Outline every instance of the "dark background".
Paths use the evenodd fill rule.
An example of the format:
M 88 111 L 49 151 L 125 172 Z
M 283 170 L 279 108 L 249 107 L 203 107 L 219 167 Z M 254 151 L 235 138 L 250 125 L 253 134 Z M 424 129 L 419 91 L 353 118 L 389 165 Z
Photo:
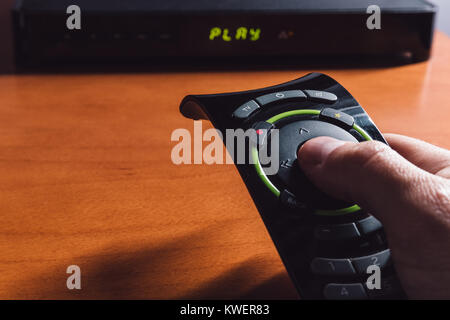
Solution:
M 0 0 L 0 73 L 8 73 L 13 71 L 13 49 L 11 23 L 10 14 L 10 10 L 15 0 Z
M 9 73 L 13 72 L 13 48 L 12 33 L 10 13 L 10 9 L 14 3 L 14 0 L 0 0 L 0 73 Z M 434 0 L 430 1 L 439 5 L 439 12 L 437 24 L 437 28 L 450 35 L 450 19 L 444 19 L 444 17 L 448 17 L 450 13 L 450 0 Z

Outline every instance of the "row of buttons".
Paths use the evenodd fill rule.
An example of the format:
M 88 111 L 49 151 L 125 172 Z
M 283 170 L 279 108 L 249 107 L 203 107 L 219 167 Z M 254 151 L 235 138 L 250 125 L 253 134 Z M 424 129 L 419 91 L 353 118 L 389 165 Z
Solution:
M 390 249 L 385 249 L 387 250 L 371 255 L 348 259 L 336 259 L 322 258 L 318 257 L 313 259 L 311 263 L 311 269 L 314 274 L 323 275 L 346 276 L 350 276 L 358 274 L 364 274 L 367 272 L 367 268 L 372 265 L 377 265 L 382 269 L 388 266 L 391 262 Z
M 333 240 L 341 240 L 355 238 L 361 236 L 361 234 L 368 234 L 380 230 L 382 226 L 381 222 L 374 217 L 370 216 L 366 218 L 355 223 L 351 223 L 331 225 L 320 225 L 316 227 L 314 233 L 316 238 L 320 240 L 324 240 L 328 241 Z
M 326 299 L 333 300 L 352 300 L 372 298 L 380 298 L 385 299 L 391 297 L 398 297 L 402 291 L 400 283 L 396 277 L 388 277 L 381 280 L 380 289 L 368 289 L 366 293 L 363 283 L 350 283 L 346 284 L 342 283 L 333 283 L 327 284 L 324 288 L 323 293 Z
M 313 90 L 288 90 L 290 91 L 285 91 L 267 94 L 256 98 L 257 103 L 253 100 L 251 100 L 242 105 L 233 112 L 233 117 L 240 119 L 244 119 L 248 118 L 251 114 L 260 108 L 260 106 L 264 106 L 270 104 L 274 102 L 293 99 L 297 100 L 308 99 L 319 102 L 328 103 L 333 103 L 337 100 L 337 96 L 332 93 L 323 91 Z

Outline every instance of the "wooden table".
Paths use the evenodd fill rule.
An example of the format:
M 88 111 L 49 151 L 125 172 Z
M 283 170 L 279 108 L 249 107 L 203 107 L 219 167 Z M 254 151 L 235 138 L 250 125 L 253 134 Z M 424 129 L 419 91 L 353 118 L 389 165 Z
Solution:
M 182 117 L 178 110 L 180 100 L 188 93 L 210 93 L 249 89 L 272 85 L 296 78 L 312 70 L 291 71 L 124 74 L 92 75 L 0 75 L 0 298 L 124 299 L 141 298 L 296 298 L 296 293 L 243 183 L 233 165 L 174 165 L 171 161 L 171 132 L 177 128 L 193 129 L 193 122 Z M 383 132 L 396 132 L 421 138 L 450 149 L 450 38 L 438 33 L 435 40 L 434 55 L 430 62 L 394 68 L 358 70 L 314 70 L 328 73 L 342 83 L 363 105 Z M 81 269 L 82 290 L 68 290 L 66 286 L 66 267 L 77 264 Z

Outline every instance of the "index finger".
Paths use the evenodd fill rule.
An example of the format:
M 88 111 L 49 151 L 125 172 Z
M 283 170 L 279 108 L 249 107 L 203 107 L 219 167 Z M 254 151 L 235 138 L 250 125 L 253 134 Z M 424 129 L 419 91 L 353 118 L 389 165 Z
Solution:
M 428 172 L 447 178 L 450 178 L 450 151 L 436 146 L 418 139 L 396 134 L 386 134 L 384 135 L 390 146 L 405 158 L 417 166 Z

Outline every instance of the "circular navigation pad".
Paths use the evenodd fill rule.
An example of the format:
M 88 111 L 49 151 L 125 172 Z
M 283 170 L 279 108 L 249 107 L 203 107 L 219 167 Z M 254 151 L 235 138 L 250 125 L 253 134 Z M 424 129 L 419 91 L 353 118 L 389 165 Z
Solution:
M 280 127 L 276 126 L 279 130 L 279 160 L 280 166 L 276 178 L 285 188 L 295 195 L 297 199 L 315 208 L 329 210 L 338 209 L 351 206 L 351 204 L 334 199 L 324 193 L 314 186 L 306 177 L 301 170 L 297 162 L 297 152 L 301 145 L 310 139 L 321 136 L 327 136 L 346 141 L 359 142 L 356 138 L 347 131 L 333 124 L 318 120 L 301 120 L 292 122 Z
M 352 205 L 328 196 L 313 185 L 301 171 L 297 161 L 297 152 L 301 145 L 310 139 L 321 136 L 329 136 L 340 140 L 356 142 L 360 141 L 347 130 L 351 130 L 357 133 L 363 140 L 372 141 L 370 135 L 362 128 L 356 124 L 353 117 L 338 110 L 327 108 L 321 110 L 311 109 L 302 109 L 287 111 L 273 116 L 265 121 L 256 122 L 252 127 L 256 130 L 258 136 L 251 147 L 251 155 L 257 175 L 268 189 L 285 205 L 290 208 L 304 209 L 309 207 L 315 214 L 327 216 L 342 215 L 358 211 L 362 208 L 355 204 Z M 271 129 L 279 129 L 279 169 L 275 175 L 269 178 L 266 174 L 260 160 L 259 149 L 271 148 L 272 142 Z M 266 149 L 264 154 L 271 154 Z M 306 119 L 297 117 L 309 117 Z

